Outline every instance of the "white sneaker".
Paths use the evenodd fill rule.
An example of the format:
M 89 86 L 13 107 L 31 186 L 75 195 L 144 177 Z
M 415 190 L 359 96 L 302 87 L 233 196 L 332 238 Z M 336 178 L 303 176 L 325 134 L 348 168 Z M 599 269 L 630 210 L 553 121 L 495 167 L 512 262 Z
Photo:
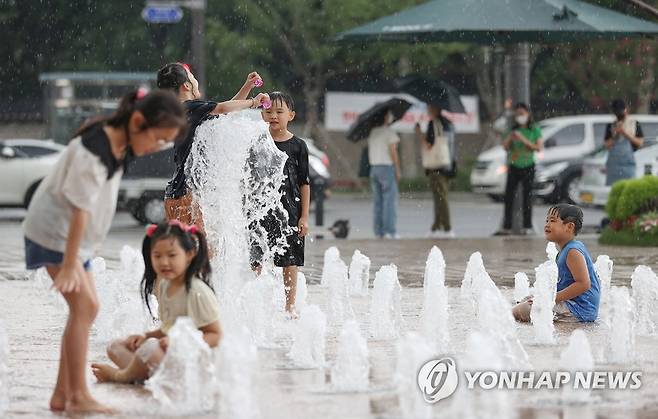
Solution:
M 434 230 L 429 233 L 428 237 L 432 238 L 441 239 L 448 239 L 455 238 L 455 234 L 452 230 L 448 231 L 440 230 Z
M 397 240 L 401 238 L 399 234 L 395 234 L 393 235 L 389 234 L 385 234 L 384 237 L 386 239 L 388 239 Z

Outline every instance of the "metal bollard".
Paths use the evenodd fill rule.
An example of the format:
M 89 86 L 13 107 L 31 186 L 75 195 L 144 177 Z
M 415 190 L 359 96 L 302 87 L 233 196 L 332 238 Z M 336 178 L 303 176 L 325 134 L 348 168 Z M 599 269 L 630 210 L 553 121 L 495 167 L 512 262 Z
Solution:
M 325 189 L 326 185 L 324 180 L 319 180 L 312 186 L 316 189 L 315 192 L 315 223 L 318 228 L 324 225 L 324 211 Z

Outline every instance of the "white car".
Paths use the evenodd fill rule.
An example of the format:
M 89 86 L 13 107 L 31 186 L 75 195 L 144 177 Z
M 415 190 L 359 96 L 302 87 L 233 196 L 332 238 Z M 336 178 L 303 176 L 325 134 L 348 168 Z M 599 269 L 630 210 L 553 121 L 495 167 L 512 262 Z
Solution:
M 539 122 L 544 140 L 544 150 L 536 155 L 537 168 L 536 175 L 540 184 L 536 185 L 535 195 L 545 198 L 564 198 L 571 195 L 568 191 L 575 189 L 574 186 L 579 184 L 580 180 L 579 176 L 560 176 L 570 162 L 581 159 L 603 146 L 606 125 L 614 120 L 614 116 L 602 114 L 598 115 L 584 115 L 550 118 Z M 501 200 L 504 195 L 507 176 L 506 151 L 499 145 L 481 153 L 478 157 L 471 174 L 471 183 L 473 192 L 487 194 L 495 200 Z M 658 135 L 658 115 L 632 115 L 631 117 L 641 123 L 645 137 L 654 137 Z
M 0 177 L 3 181 L 3 186 L 0 190 L 0 207 L 27 207 L 37 187 L 44 177 L 49 174 L 65 147 L 50 140 L 19 139 L 0 140 Z
M 602 149 L 583 161 L 583 176 L 578 188 L 580 204 L 596 206 L 600 207 L 606 205 L 611 187 L 606 185 L 606 171 L 607 149 Z M 636 164 L 636 172 L 635 177 L 637 178 L 647 174 L 658 176 L 658 142 L 655 138 L 649 139 L 645 139 L 645 145 L 634 153 Z

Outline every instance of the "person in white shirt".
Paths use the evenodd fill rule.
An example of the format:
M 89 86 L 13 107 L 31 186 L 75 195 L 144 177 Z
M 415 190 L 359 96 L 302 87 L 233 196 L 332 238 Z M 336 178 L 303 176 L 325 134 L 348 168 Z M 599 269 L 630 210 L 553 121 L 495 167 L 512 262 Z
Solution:
M 49 175 L 40 183 L 30 204 L 23 224 L 27 270 L 44 268 L 53 280 L 53 287 L 61 292 L 69 308 L 68 320 L 64 329 L 57 382 L 49 404 L 52 411 L 107 413 L 113 411 L 92 398 L 87 385 L 86 364 L 89 333 L 99 308 L 90 263 L 109 231 L 116 208 L 117 198 L 125 160 L 132 155 L 140 156 L 158 151 L 168 143 L 172 143 L 186 125 L 185 111 L 177 98 L 170 92 L 157 90 L 147 94 L 141 90 L 125 95 L 114 115 L 92 119 L 80 128 Z
M 396 227 L 397 221 L 397 209 L 399 197 L 398 186 L 401 174 L 398 150 L 399 137 L 395 131 L 388 126 L 392 119 L 390 113 L 386 111 L 379 115 L 367 139 L 368 145 L 368 155 L 370 166 L 370 178 L 373 197 L 374 223 L 374 233 L 377 238 L 399 238 Z

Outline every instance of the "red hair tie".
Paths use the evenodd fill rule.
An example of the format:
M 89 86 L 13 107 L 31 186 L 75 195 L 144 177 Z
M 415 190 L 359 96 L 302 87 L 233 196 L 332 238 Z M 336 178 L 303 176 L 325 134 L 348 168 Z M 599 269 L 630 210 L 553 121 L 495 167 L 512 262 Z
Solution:
M 180 221 L 176 219 L 173 219 L 168 221 L 168 225 L 171 226 L 176 226 L 185 231 L 186 230 L 185 225 L 185 224 Z
M 148 91 L 146 88 L 142 87 L 141 87 L 137 89 L 136 95 L 136 99 L 139 100 L 143 99 L 148 93 Z
M 154 233 L 158 226 L 157 224 L 150 224 L 146 229 L 146 234 L 148 237 L 152 237 L 153 233 Z
M 180 62 L 177 63 L 183 67 L 183 68 L 189 72 L 191 72 L 190 66 L 188 64 Z
M 188 225 L 176 219 L 172 219 L 167 223 L 171 226 L 176 226 L 187 233 L 194 234 L 198 233 L 199 229 L 196 225 Z
M 199 228 L 195 225 L 188 225 L 176 219 L 171 219 L 173 220 L 169 220 L 167 224 L 170 226 L 175 226 L 179 228 L 183 231 L 190 234 L 196 234 L 199 232 Z M 146 229 L 146 235 L 151 238 L 158 226 L 157 224 L 150 224 Z

